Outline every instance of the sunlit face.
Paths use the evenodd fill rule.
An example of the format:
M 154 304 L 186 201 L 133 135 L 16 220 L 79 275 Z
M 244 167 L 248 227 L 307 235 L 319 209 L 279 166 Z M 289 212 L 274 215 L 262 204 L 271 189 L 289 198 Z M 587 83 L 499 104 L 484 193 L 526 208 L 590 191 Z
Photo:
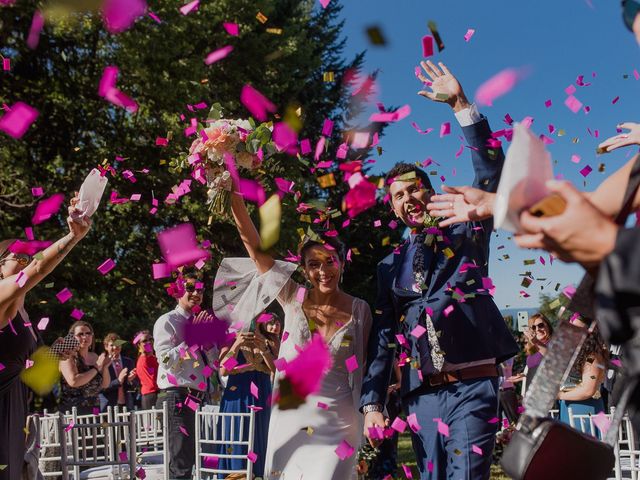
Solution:
M 540 318 L 535 318 L 529 327 L 536 337 L 538 341 L 544 342 L 548 341 L 550 336 L 550 332 L 548 327 L 546 323 Z
M 313 287 L 318 289 L 321 293 L 329 293 L 338 289 L 342 270 L 342 265 L 335 250 L 331 250 L 321 245 L 314 245 L 306 250 L 305 254 L 304 267 L 305 275 Z
M 81 349 L 89 348 L 93 341 L 93 332 L 89 327 L 82 325 L 75 327 L 74 332 L 74 336 L 78 339 Z
M 392 208 L 396 216 L 406 225 L 411 228 L 422 226 L 426 218 L 427 211 L 426 206 L 434 192 L 432 190 L 424 188 L 419 181 L 403 181 L 397 180 L 390 184 L 389 191 Z
M 2 278 L 6 278 L 10 276 L 18 274 L 22 270 L 32 261 L 32 257 L 29 255 L 20 253 L 16 254 L 14 253 L 10 253 L 0 260 L 0 271 L 2 275 Z
M 267 332 L 271 334 L 279 335 L 281 331 L 281 324 L 279 320 L 275 319 L 267 323 L 265 327 Z
M 110 357 L 113 358 L 117 358 L 120 356 L 121 350 L 121 346 L 115 341 L 110 341 L 105 344 L 105 350 Z
M 202 295 L 204 286 L 203 283 L 198 281 L 194 279 L 187 279 L 184 286 L 185 292 L 179 300 L 179 305 L 186 310 L 190 312 L 195 306 L 199 306 L 202 302 Z

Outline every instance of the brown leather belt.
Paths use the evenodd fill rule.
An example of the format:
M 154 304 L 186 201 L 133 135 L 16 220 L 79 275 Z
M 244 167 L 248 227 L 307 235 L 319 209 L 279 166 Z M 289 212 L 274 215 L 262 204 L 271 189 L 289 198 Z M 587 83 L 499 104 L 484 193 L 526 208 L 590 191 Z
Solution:
M 426 378 L 426 383 L 431 387 L 436 387 L 461 381 L 485 377 L 497 377 L 498 374 L 496 366 L 492 364 L 481 365 L 473 366 L 453 371 L 441 372 L 431 375 Z

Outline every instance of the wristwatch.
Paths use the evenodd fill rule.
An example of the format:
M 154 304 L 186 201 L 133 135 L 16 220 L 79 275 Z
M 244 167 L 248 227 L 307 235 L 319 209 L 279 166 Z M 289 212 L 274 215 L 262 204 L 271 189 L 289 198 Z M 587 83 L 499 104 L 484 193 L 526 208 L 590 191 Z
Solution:
M 373 404 L 368 404 L 362 407 L 362 412 L 365 416 L 367 413 L 374 412 L 382 412 L 383 410 L 383 406 L 377 403 L 371 403 Z

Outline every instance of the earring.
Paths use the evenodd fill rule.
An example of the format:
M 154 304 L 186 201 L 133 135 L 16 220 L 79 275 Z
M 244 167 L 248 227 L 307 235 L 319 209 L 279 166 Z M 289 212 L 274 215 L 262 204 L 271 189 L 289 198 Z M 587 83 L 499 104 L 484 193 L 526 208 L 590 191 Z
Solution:
M 313 289 L 313 286 L 308 277 L 305 276 L 305 282 L 304 287 L 306 290 L 310 290 Z

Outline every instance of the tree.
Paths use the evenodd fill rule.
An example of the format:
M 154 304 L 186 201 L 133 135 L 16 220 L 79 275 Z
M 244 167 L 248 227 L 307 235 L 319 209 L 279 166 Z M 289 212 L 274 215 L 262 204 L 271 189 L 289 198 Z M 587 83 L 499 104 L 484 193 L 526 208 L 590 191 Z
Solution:
M 163 202 L 172 187 L 188 177 L 188 171 L 179 175 L 169 172 L 169 163 L 191 144 L 183 132 L 192 117 L 202 119 L 208 110 L 193 105 L 220 102 L 230 118 L 249 116 L 239 101 L 240 89 L 248 82 L 277 104 L 283 117 L 300 108 L 300 138 L 318 139 L 324 119 L 333 118 L 335 137 L 345 128 L 350 106 L 345 73 L 361 68 L 363 53 L 346 62 L 343 58 L 342 22 L 337 20 L 341 8 L 336 0 L 321 10 L 310 0 L 253 1 L 245 0 L 222 0 L 201 3 L 197 11 L 183 17 L 174 1 L 158 0 L 151 7 L 161 24 L 148 17 L 141 18 L 132 29 L 118 35 L 108 35 L 96 14 L 79 13 L 45 26 L 35 51 L 25 47 L 25 36 L 39 2 L 24 0 L 0 9 L 0 28 L 4 37 L 0 53 L 11 60 L 12 70 L 3 74 L 2 102 L 10 105 L 19 100 L 39 109 L 40 117 L 20 141 L 0 134 L 0 225 L 3 237 L 22 237 L 22 228 L 29 226 L 34 203 L 31 187 L 44 186 L 46 196 L 59 191 L 70 195 L 93 166 L 111 167 L 109 186 L 91 232 L 47 281 L 30 294 L 28 307 L 33 318 L 50 317 L 49 338 L 67 330 L 71 309 L 82 309 L 100 334 L 113 330 L 130 339 L 135 330 L 151 327 L 156 317 L 173 306 L 159 282 L 151 279 L 151 264 L 160 260 L 155 238 L 158 231 L 178 223 L 192 221 L 201 237 L 212 241 L 213 265 L 224 255 L 242 254 L 233 225 L 209 220 L 204 189 L 192 184 L 193 192 L 172 205 Z M 318 197 L 318 185 L 301 159 L 283 156 L 272 166 L 279 175 L 293 181 L 303 196 Z M 105 67 L 113 65 L 121 69 L 116 86 L 140 105 L 134 114 L 103 100 L 96 91 Z M 290 194 L 285 198 L 280 253 L 298 242 L 296 202 Z M 65 228 L 62 214 L 34 228 L 37 238 L 57 239 Z M 210 51 L 231 44 L 234 51 L 223 60 L 207 67 L 202 60 Z M 104 277 L 95 270 L 106 258 L 112 258 L 118 266 Z M 71 301 L 60 305 L 54 294 L 68 286 L 74 295 Z M 227 35 L 221 22 L 236 22 L 241 30 L 238 38 Z M 275 190 L 272 170 L 260 177 L 269 193 Z M 157 137 L 169 138 L 168 146 L 156 146 Z M 158 201 L 158 213 L 150 214 L 154 199 Z M 260 11 L 268 20 L 263 24 L 255 17 Z M 133 194 L 141 194 L 140 201 L 129 200 Z M 332 71 L 335 81 L 323 81 Z

